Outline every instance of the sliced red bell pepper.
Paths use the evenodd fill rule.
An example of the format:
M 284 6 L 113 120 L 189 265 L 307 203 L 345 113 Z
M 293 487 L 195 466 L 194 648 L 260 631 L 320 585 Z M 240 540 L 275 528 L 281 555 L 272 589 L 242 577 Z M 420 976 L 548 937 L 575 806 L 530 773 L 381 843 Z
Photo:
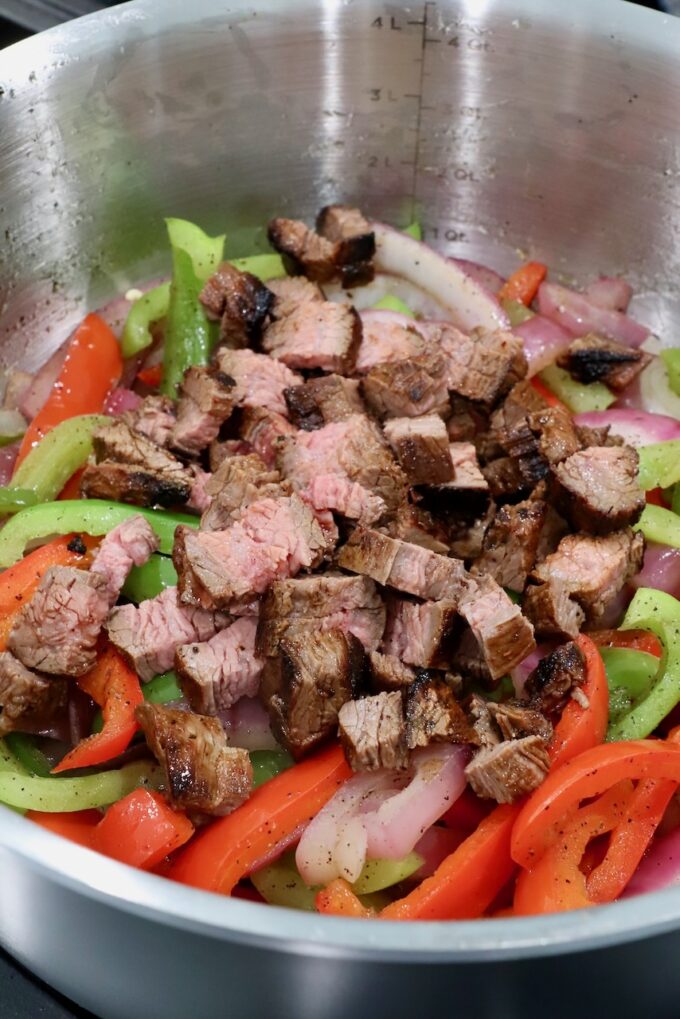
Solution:
M 646 503 L 659 506 L 665 509 L 669 509 L 669 503 L 663 498 L 663 489 L 658 487 L 656 488 L 650 489 L 645 493 Z
M 528 307 L 535 297 L 541 283 L 547 275 L 547 267 L 542 263 L 535 261 L 529 261 L 523 265 L 508 278 L 498 293 L 499 300 L 512 300 L 519 301 Z
M 100 764 L 116 757 L 126 749 L 138 728 L 134 713 L 137 705 L 144 703 L 139 678 L 114 647 L 106 646 L 94 667 L 83 676 L 75 679 L 82 691 L 92 698 L 102 709 L 104 724 L 101 731 L 85 738 L 53 769 L 53 773 Z
M 588 637 L 599 647 L 613 647 L 643 651 L 656 657 L 661 658 L 663 651 L 661 643 L 656 635 L 646 630 L 636 629 L 623 630 L 615 629 L 589 632 Z
M 101 412 L 107 395 L 119 380 L 122 373 L 123 364 L 118 341 L 109 326 L 96 314 L 89 314 L 75 332 L 70 342 L 63 366 L 47 400 L 28 427 L 23 439 L 16 462 L 15 471 L 35 444 L 56 425 L 69 418 L 79 415 Z
M 441 818 L 442 822 L 449 828 L 470 832 L 474 830 L 489 813 L 492 807 L 491 802 L 482 800 L 474 794 L 467 786 L 453 804 Z
M 81 495 L 80 488 L 81 481 L 85 468 L 80 468 L 70 478 L 58 496 L 58 500 L 71 500 L 80 498 Z
M 560 407 L 565 405 L 562 402 L 550 388 L 537 376 L 533 376 L 530 381 L 533 388 L 546 402 L 550 407 Z
M 61 813 L 57 812 L 52 813 L 31 810 L 27 811 L 25 817 L 47 830 L 88 848 L 94 848 L 94 840 L 96 828 L 101 819 L 101 815 L 99 811 L 93 809 Z
M 214 822 L 198 834 L 178 856 L 168 871 L 168 876 L 183 883 L 229 895 L 240 879 L 280 841 L 318 813 L 345 780 L 352 775 L 340 746 L 332 746 L 279 774 L 255 790 L 249 800 L 231 814 Z
M 443 861 L 432 876 L 423 880 L 421 884 L 406 896 L 388 905 L 380 914 L 380 919 L 414 920 L 470 919 L 480 917 L 491 904 L 514 872 L 515 867 L 510 855 L 510 843 L 513 826 L 520 810 L 520 804 L 498 806 L 483 819 L 476 830 L 450 855 Z
M 364 906 L 347 882 L 340 878 L 334 880 L 317 894 L 315 901 L 317 911 L 322 914 L 340 916 L 368 919 L 375 917 L 374 911 Z
M 653 779 L 680 782 L 680 746 L 668 742 L 641 740 L 600 745 L 586 751 L 550 773 L 525 803 L 516 822 L 512 837 L 512 859 L 527 869 L 531 869 L 554 840 L 556 825 L 571 813 L 582 801 L 600 795 L 624 779 L 641 780 Z
M 137 379 L 150 388 L 157 388 L 161 383 L 163 376 L 163 364 L 157 364 L 141 370 L 137 373 Z
M 85 569 L 90 565 L 93 550 L 97 547 L 100 539 L 84 535 L 79 537 L 85 552 L 81 553 L 70 549 L 69 545 L 77 535 L 71 534 L 56 539 L 36 549 L 0 574 L 0 651 L 6 650 L 8 638 L 16 617 L 20 610 L 32 597 L 46 571 L 53 566 L 74 566 Z
M 194 832 L 194 826 L 186 816 L 172 809 L 160 794 L 144 789 L 137 789 L 110 807 L 96 829 L 93 842 L 94 848 L 106 855 L 141 869 L 150 869 L 189 840 Z
M 568 702 L 556 727 L 548 751 L 552 770 L 586 750 L 603 742 L 608 724 L 609 695 L 604 663 L 594 643 L 588 636 L 582 634 L 575 640 L 585 658 L 586 670 L 586 677 L 581 689 L 588 702 L 588 707 L 584 707 L 573 698 Z

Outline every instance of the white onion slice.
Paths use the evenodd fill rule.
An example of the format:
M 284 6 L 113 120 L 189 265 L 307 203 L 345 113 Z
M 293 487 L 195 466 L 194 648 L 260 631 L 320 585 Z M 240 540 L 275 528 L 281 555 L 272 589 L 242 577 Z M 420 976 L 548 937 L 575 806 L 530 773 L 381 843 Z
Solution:
M 680 438 L 680 420 L 667 415 L 651 413 L 642 410 L 612 408 L 604 411 L 594 411 L 575 415 L 574 420 L 577 425 L 598 428 L 610 426 L 613 433 L 623 438 L 628 444 L 637 448 L 643 446 L 664 441 Z
M 573 336 L 564 328 L 542 315 L 537 314 L 512 329 L 513 333 L 522 338 L 524 345 L 524 351 L 529 365 L 528 376 L 532 377 L 554 362 L 561 352 L 567 349 L 573 340 Z
M 632 297 L 633 289 L 627 281 L 620 277 L 600 277 L 585 288 L 584 295 L 594 304 L 602 308 L 625 313 Z
M 369 284 L 347 290 L 338 283 L 323 284 L 323 289 L 326 299 L 333 302 L 351 304 L 360 312 L 372 309 L 383 297 L 392 296 L 399 298 L 417 317 L 443 319 L 447 318 L 447 309 L 432 296 L 408 280 L 385 273 L 377 273 Z
M 497 294 L 505 282 L 504 278 L 494 270 L 482 264 L 465 259 L 453 258 L 446 259 L 456 265 L 467 275 L 485 289 L 493 294 Z
M 540 313 L 560 325 L 575 337 L 583 336 L 591 332 L 620 342 L 628 346 L 638 348 L 650 334 L 649 330 L 626 315 L 597 305 L 582 294 L 558 284 L 543 282 L 538 289 L 538 308 Z

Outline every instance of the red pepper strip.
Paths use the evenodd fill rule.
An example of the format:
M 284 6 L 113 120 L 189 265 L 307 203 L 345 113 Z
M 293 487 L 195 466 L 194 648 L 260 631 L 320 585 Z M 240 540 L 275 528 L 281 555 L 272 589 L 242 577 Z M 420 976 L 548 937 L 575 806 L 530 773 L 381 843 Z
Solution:
M 150 388 L 157 388 L 161 383 L 163 375 L 163 367 L 160 363 L 138 371 L 136 378 Z
M 26 818 L 54 833 L 88 848 L 94 848 L 94 839 L 97 826 L 101 819 L 101 814 L 96 810 L 87 810 L 61 813 L 59 812 L 49 813 L 31 810 L 26 813 Z
M 217 820 L 200 832 L 178 857 L 169 870 L 168 876 L 183 883 L 229 895 L 240 879 L 277 843 L 315 815 L 352 773 L 339 746 L 333 746 L 284 771 L 259 787 L 245 803 L 231 814 Z
M 619 630 L 610 630 L 592 631 L 588 635 L 597 646 L 604 647 L 612 647 L 639 650 L 661 658 L 663 651 L 661 643 L 654 633 L 641 629 Z
M 474 830 L 478 825 L 490 812 L 492 804 L 477 797 L 467 786 L 453 804 L 441 818 L 444 824 L 450 828 L 470 832 Z
M 663 498 L 663 489 L 656 487 L 658 488 L 651 489 L 646 492 L 646 503 L 658 506 L 666 509 L 669 507 L 669 503 Z
M 344 879 L 335 879 L 317 894 L 315 901 L 316 908 L 319 913 L 331 915 L 369 919 L 375 917 L 375 912 L 364 906 L 349 885 Z
M 539 262 L 531 261 L 524 264 L 509 277 L 501 288 L 498 294 L 499 300 L 516 300 L 529 307 L 535 296 L 541 283 L 547 274 L 547 267 Z
M 0 652 L 7 648 L 7 640 L 17 615 L 23 606 L 31 599 L 46 571 L 53 566 L 74 566 L 85 569 L 90 565 L 93 549 L 97 547 L 100 539 L 82 535 L 81 539 L 87 551 L 83 554 L 69 550 L 68 545 L 77 536 L 70 534 L 56 539 L 36 549 L 0 574 Z
M 632 788 L 630 781 L 623 780 L 593 802 L 575 812 L 566 823 L 561 825 L 560 835 L 531 869 L 520 873 L 515 888 L 514 908 L 517 915 L 532 915 L 576 909 L 593 905 L 586 886 L 586 877 L 579 867 L 590 840 L 614 829 L 625 815 Z
M 588 701 L 588 707 L 584 708 L 575 699 L 571 699 L 564 709 L 554 732 L 548 751 L 551 762 L 551 770 L 558 768 L 567 761 L 586 750 L 603 742 L 608 724 L 609 696 L 604 663 L 594 643 L 588 636 L 582 634 L 575 640 L 585 659 L 586 677 L 581 689 Z
M 82 476 L 84 472 L 84 468 L 80 468 L 70 478 L 58 496 L 59 500 L 69 500 L 81 498 L 80 485 Z
M 549 406 L 556 407 L 560 407 L 565 406 L 562 402 L 542 381 L 538 376 L 535 376 L 530 379 L 530 382 L 535 391 L 544 399 Z
M 544 852 L 554 835 L 554 825 L 576 808 L 581 801 L 599 795 L 623 779 L 642 780 L 650 779 L 671 780 L 680 784 L 680 746 L 659 741 L 641 740 L 601 745 L 586 751 L 549 774 L 524 805 L 515 825 L 512 837 L 512 859 L 529 870 Z
M 72 336 L 63 366 L 47 400 L 29 426 L 23 438 L 15 466 L 15 471 L 32 448 L 53 428 L 62 421 L 77 415 L 96 413 L 101 411 L 107 395 L 119 380 L 122 373 L 123 363 L 118 343 L 115 336 L 107 324 L 97 314 L 89 314 Z
M 194 827 L 187 817 L 171 808 L 160 794 L 143 789 L 137 789 L 111 806 L 97 827 L 94 838 L 94 848 L 106 855 L 141 869 L 149 869 L 157 865 L 160 861 L 189 840 L 193 834 Z
M 489 906 L 512 875 L 515 869 L 509 853 L 512 830 L 521 805 L 500 805 L 483 819 L 477 829 L 451 854 L 443 861 L 432 876 L 424 880 L 409 894 L 385 907 L 380 914 L 380 919 L 411 920 L 471 919 L 480 917 Z
M 135 707 L 143 702 L 143 695 L 138 677 L 114 647 L 107 646 L 90 672 L 75 680 L 82 691 L 92 698 L 102 709 L 104 724 L 101 731 L 85 738 L 53 769 L 53 773 L 100 764 L 116 757 L 126 749 L 138 727 L 135 717 Z

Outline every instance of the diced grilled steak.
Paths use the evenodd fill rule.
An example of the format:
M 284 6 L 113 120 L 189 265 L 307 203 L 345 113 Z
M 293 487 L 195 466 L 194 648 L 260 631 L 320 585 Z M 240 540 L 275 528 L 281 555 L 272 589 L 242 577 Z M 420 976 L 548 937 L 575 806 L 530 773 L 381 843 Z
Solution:
M 553 465 L 560 463 L 581 449 L 581 442 L 575 427 L 572 417 L 567 409 L 561 406 L 556 406 L 533 412 L 528 417 L 528 424 L 531 431 L 537 438 L 538 444 L 538 451 L 548 464 Z
M 378 693 L 384 691 L 404 690 L 412 684 L 416 677 L 417 673 L 415 669 L 405 664 L 398 658 L 378 652 L 369 653 L 368 683 L 372 693 Z
M 424 506 L 435 512 L 444 510 L 468 521 L 481 516 L 489 503 L 489 484 L 480 469 L 474 444 L 466 442 L 454 442 L 449 445 L 449 453 L 454 472 L 453 479 L 443 484 L 421 487 L 420 494 Z
M 496 500 L 501 500 L 526 496 L 530 490 L 531 484 L 523 475 L 520 469 L 519 461 L 513 457 L 507 456 L 494 459 L 484 465 L 481 469 L 482 473 L 488 484 L 491 496 Z
M 112 419 L 111 423 L 101 426 L 93 432 L 93 445 L 98 461 L 107 460 L 137 466 L 152 473 L 157 472 L 170 481 L 187 484 L 189 477 L 188 472 L 182 463 L 167 450 L 161 447 L 139 432 L 133 430 L 121 420 Z
M 525 695 L 529 697 L 531 704 L 547 714 L 555 714 L 561 711 L 573 689 L 582 685 L 585 680 L 585 661 L 582 653 L 576 644 L 571 641 L 560 646 L 543 658 L 528 678 L 525 685 Z
M 246 347 L 251 340 L 258 338 L 263 323 L 274 302 L 274 295 L 257 277 L 247 272 L 242 272 L 225 261 L 205 284 L 199 298 L 205 309 L 208 317 L 215 321 L 220 321 L 220 339 L 233 347 Z
M 273 294 L 275 299 L 270 311 L 270 316 L 275 319 L 283 318 L 295 311 L 300 305 L 311 302 L 322 302 L 325 298 L 319 286 L 313 282 L 301 276 L 296 277 L 285 277 L 269 281 L 266 286 Z
M 151 750 L 165 771 L 167 782 L 167 794 L 171 805 L 181 809 L 221 816 L 230 813 L 248 799 L 252 790 L 253 774 L 251 762 L 246 750 L 229 747 L 222 726 L 217 719 L 146 702 L 137 707 L 135 713 Z
M 318 234 L 337 244 L 335 260 L 341 267 L 343 286 L 349 286 L 369 282 L 373 277 L 373 267 L 372 263 L 375 253 L 375 237 L 370 225 L 358 209 L 343 205 L 333 205 L 322 208 L 317 217 L 316 226 Z
M 248 407 L 243 411 L 240 432 L 243 439 L 250 445 L 251 449 L 261 457 L 269 468 L 275 467 L 282 441 L 287 436 L 296 436 L 296 429 L 284 416 L 275 411 L 269 410 L 265 407 L 253 408 Z
M 316 511 L 331 510 L 348 519 L 353 520 L 364 526 L 372 526 L 385 515 L 387 508 L 383 499 L 342 475 L 332 475 L 320 474 L 300 493 L 301 497 Z
M 55 566 L 45 572 L 33 597 L 20 611 L 12 627 L 8 641 L 9 650 L 27 667 L 51 674 L 80 676 L 95 664 L 97 639 L 110 608 L 108 580 L 95 572 L 87 572 L 73 567 Z
M 453 743 L 477 743 L 477 737 L 468 720 L 451 687 L 440 677 L 421 676 L 414 681 L 407 691 L 405 712 L 407 745 L 410 750 L 436 743 L 446 742 Z
M 362 394 L 370 408 L 381 418 L 419 417 L 433 412 L 446 414 L 449 407 L 446 379 L 446 359 L 438 352 L 433 351 L 404 360 L 381 363 L 370 369 L 364 376 L 361 383 Z
M 433 414 L 417 418 L 395 418 L 387 422 L 384 427 L 384 433 L 405 473 L 412 485 L 429 485 L 442 484 L 452 480 L 454 476 L 454 471 L 446 425 L 438 415 Z
M 522 340 L 511 333 L 500 330 L 490 332 L 485 330 L 476 329 L 468 336 L 446 323 L 434 323 L 427 329 L 426 336 L 431 342 L 439 345 L 446 360 L 446 386 L 457 395 L 487 407 L 493 406 L 506 394 L 514 384 L 526 375 L 527 367 Z
M 290 419 L 297 427 L 307 431 L 320 428 L 325 424 L 344 420 L 354 414 L 361 414 L 366 410 L 359 394 L 359 381 L 334 374 L 309 379 L 304 385 L 295 386 L 285 390 L 284 394 Z
M 405 501 L 400 505 L 394 518 L 389 524 L 388 532 L 390 536 L 414 544 L 421 546 L 439 554 L 446 555 L 449 550 L 447 529 L 427 511 L 421 507 Z
M 585 613 L 579 604 L 570 598 L 570 586 L 560 579 L 551 579 L 539 585 L 527 585 L 522 602 L 523 611 L 533 624 L 536 634 L 540 637 L 558 636 L 575 638 L 579 633 L 585 619 Z
M 379 310 L 369 310 L 361 313 L 362 325 L 362 336 L 355 367 L 357 372 L 363 374 L 381 364 L 411 359 L 427 353 L 429 345 L 419 331 L 415 322 L 398 313 Z
M 289 478 L 297 489 L 305 489 L 316 476 L 323 474 L 337 474 L 345 476 L 382 498 L 389 512 L 393 512 L 405 500 L 407 479 L 393 457 L 377 425 L 364 415 L 354 414 L 344 420 L 332 423 L 312 432 L 299 432 L 282 440 L 277 457 L 277 464 L 284 477 Z
M 178 647 L 175 654 L 175 666 L 183 692 L 193 710 L 201 714 L 214 715 L 231 707 L 242 697 L 253 697 L 257 694 L 264 662 L 255 652 L 257 621 L 256 617 L 242 617 L 205 642 L 188 644 Z
M 168 447 L 176 421 L 175 404 L 169 397 L 158 395 L 151 395 L 146 397 L 136 409 L 124 412 L 121 416 L 121 420 L 133 430 L 145 436 L 160 447 Z
M 398 658 L 405 663 L 420 667 L 445 667 L 447 663 L 447 644 L 456 626 L 457 620 L 456 603 L 452 601 L 428 601 L 420 603 L 398 598 L 391 598 L 388 603 L 388 617 L 382 650 L 387 654 Z
M 307 633 L 298 637 L 285 637 L 280 642 L 277 657 L 267 659 L 261 693 L 263 701 L 269 712 L 275 736 L 298 760 L 334 734 L 337 728 L 339 709 L 358 693 L 362 685 L 365 668 L 365 652 L 359 639 L 336 628 L 327 631 Z
M 485 533 L 482 554 L 470 568 L 471 575 L 489 575 L 501 586 L 519 592 L 523 591 L 527 577 L 536 562 L 538 546 L 547 511 L 547 505 L 541 500 L 529 500 L 512 506 L 508 505 L 500 508 Z
M 261 343 L 262 349 L 289 367 L 308 370 L 313 369 L 351 374 L 361 337 L 361 320 L 352 306 L 325 301 L 304 303 L 285 317 L 278 319 L 268 326 L 263 335 Z
M 146 471 L 139 466 L 105 460 L 95 465 L 88 465 L 82 475 L 80 489 L 83 497 L 110 500 L 145 507 L 159 506 L 168 508 L 183 504 L 190 499 L 193 485 L 187 472 L 182 472 L 182 476 L 169 478 L 162 472 Z
M 43 677 L 28 669 L 10 651 L 2 651 L 0 655 L 0 738 L 13 731 L 27 731 L 49 720 L 56 712 L 66 704 L 67 696 L 67 683 L 63 680 Z
M 626 444 L 623 438 L 615 434 L 611 434 L 611 430 L 609 425 L 602 427 L 593 427 L 580 425 L 576 425 L 576 431 L 583 448 L 594 446 L 612 447 L 617 446 L 622 446 Z
M 532 626 L 502 588 L 489 576 L 470 579 L 459 599 L 458 610 L 470 627 L 477 641 L 492 679 L 498 680 L 526 657 L 535 646 Z
M 90 572 L 101 575 L 107 583 L 109 602 L 112 606 L 117 599 L 128 575 L 133 566 L 142 566 L 158 548 L 159 540 L 152 527 L 142 515 L 137 514 L 124 520 L 105 536 L 95 554 L 91 567 Z
M 357 700 L 347 701 L 340 709 L 338 716 L 339 734 L 348 762 L 354 771 L 366 771 L 384 768 L 406 768 L 408 764 L 408 751 L 406 743 L 405 722 L 401 692 L 382 693 Z
M 146 681 L 173 668 L 176 649 L 184 644 L 207 641 L 229 621 L 227 616 L 179 605 L 176 587 L 166 589 L 154 598 L 145 600 L 137 606 L 130 604 L 114 608 L 109 617 L 106 627 L 110 641 L 120 651 L 142 680 Z
M 499 442 L 519 428 L 530 414 L 541 412 L 549 406 L 528 379 L 519 382 L 513 386 L 503 401 L 494 411 L 490 419 L 491 430 Z
M 258 635 L 258 648 L 263 655 L 276 656 L 279 640 L 286 636 L 338 629 L 356 636 L 368 651 L 375 651 L 382 638 L 385 626 L 386 610 L 373 581 L 363 577 L 351 577 L 329 573 L 324 575 L 297 578 L 273 583 L 262 602 Z
M 276 218 L 271 220 L 268 226 L 268 238 L 272 246 L 281 253 L 287 271 L 292 275 L 305 275 L 311 280 L 321 283 L 330 281 L 337 275 L 336 258 L 336 244 L 318 234 L 299 221 L 283 218 Z
M 475 742 L 482 747 L 493 747 L 501 742 L 500 730 L 493 718 L 489 709 L 491 703 L 476 693 L 471 695 L 467 703 L 467 708 L 471 721 L 471 727 L 475 736 Z
M 535 735 L 548 742 L 552 736 L 553 727 L 550 721 L 537 706 L 529 706 L 512 701 L 498 703 L 488 702 L 488 709 L 504 740 L 511 740 Z
M 546 503 L 546 512 L 536 551 L 535 562 L 539 563 L 548 555 L 555 551 L 560 541 L 569 530 L 567 523 L 551 504 Z
M 602 382 L 617 392 L 626 388 L 652 360 L 651 355 L 640 349 L 635 349 L 598 335 L 590 333 L 573 341 L 567 350 L 558 357 L 557 363 L 568 371 L 575 378 L 583 383 Z
M 493 747 L 482 747 L 464 770 L 472 790 L 481 798 L 494 800 L 499 803 L 512 803 L 539 786 L 547 774 L 550 764 L 545 742 L 540 736 L 532 735 L 520 739 L 505 741 Z
M 184 454 L 197 455 L 217 438 L 221 425 L 230 417 L 234 404 L 232 393 L 236 384 L 232 378 L 215 368 L 192 366 L 186 372 L 181 385 L 177 419 L 171 439 L 171 445 Z
M 178 587 L 182 602 L 208 608 L 228 608 L 234 602 L 246 601 L 265 591 L 273 581 L 295 575 L 300 569 L 318 566 L 327 548 L 327 543 L 322 530 L 308 506 L 298 496 L 275 499 L 263 499 L 251 504 L 229 528 L 219 531 L 196 531 L 182 525 L 176 529 L 173 559 L 179 576 Z
M 206 492 L 210 499 L 209 508 L 201 515 L 201 530 L 222 530 L 240 518 L 244 510 L 253 503 L 263 498 L 275 498 L 290 494 L 289 486 L 282 481 L 278 472 L 269 470 L 261 457 L 254 454 L 226 458 L 206 483 Z
M 391 538 L 379 532 L 358 527 L 338 553 L 338 565 L 353 572 L 368 576 L 382 584 L 421 598 L 434 601 L 445 599 L 455 600 L 465 588 L 466 571 L 461 561 L 437 554 L 417 545 Z
M 645 505 L 645 497 L 636 480 L 639 460 L 637 452 L 629 446 L 618 447 L 591 447 L 574 454 L 554 468 L 555 474 L 563 490 L 565 509 L 575 527 L 598 533 L 606 533 L 637 522 Z
M 266 409 L 285 416 L 287 411 L 283 394 L 285 389 L 297 385 L 302 381 L 301 377 L 286 366 L 282 362 L 251 350 L 236 350 L 222 348 L 216 352 L 216 360 L 220 371 L 235 380 L 236 385 L 231 394 L 236 406 Z
M 222 441 L 214 441 L 210 444 L 209 451 L 209 463 L 211 471 L 216 472 L 225 459 L 232 457 L 245 456 L 254 452 L 252 445 L 248 441 L 241 439 L 230 439 Z

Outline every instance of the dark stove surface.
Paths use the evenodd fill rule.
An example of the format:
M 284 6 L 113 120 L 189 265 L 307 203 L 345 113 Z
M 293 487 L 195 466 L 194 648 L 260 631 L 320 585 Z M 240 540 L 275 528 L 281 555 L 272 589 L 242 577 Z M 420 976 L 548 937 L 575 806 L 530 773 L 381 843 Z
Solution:
M 0 950 L 0 1016 L 4 1019 L 96 1019 L 92 1014 L 83 1010 L 56 993 L 19 965 L 7 954 Z

